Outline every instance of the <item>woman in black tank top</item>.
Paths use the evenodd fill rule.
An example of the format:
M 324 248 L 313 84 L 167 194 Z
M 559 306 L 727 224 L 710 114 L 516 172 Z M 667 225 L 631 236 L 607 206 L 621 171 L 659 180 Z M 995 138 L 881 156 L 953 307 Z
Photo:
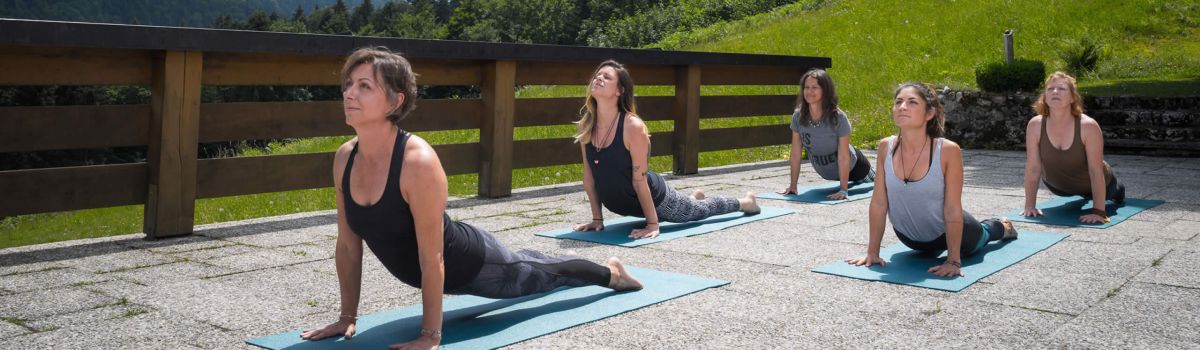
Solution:
M 343 67 L 343 100 L 346 123 L 354 128 L 357 137 L 341 146 L 334 156 L 333 177 L 337 192 L 338 226 L 335 260 L 341 297 L 341 314 L 337 321 L 323 328 L 307 330 L 301 334 L 301 338 L 315 340 L 335 336 L 353 337 L 361 288 L 363 242 L 368 246 L 388 271 L 404 283 L 421 289 L 423 309 L 422 328 L 406 346 L 425 349 L 438 347 L 441 339 L 443 294 L 467 294 L 493 298 L 511 298 L 550 291 L 562 286 L 598 285 L 618 290 L 638 290 L 643 286 L 626 272 L 619 259 L 611 258 L 605 266 L 578 258 L 548 256 L 532 251 L 510 251 L 487 232 L 468 224 L 452 221 L 445 212 L 448 191 L 445 173 L 433 148 L 421 138 L 399 129 L 398 123 L 414 106 L 416 91 L 415 76 L 405 58 L 384 48 L 364 48 L 353 52 Z
M 575 227 L 576 231 L 604 230 L 601 205 L 616 214 L 646 218 L 645 228 L 631 230 L 630 239 L 651 238 L 659 235 L 659 219 L 675 222 L 684 222 L 700 220 L 711 216 L 740 211 L 753 215 L 760 212 L 752 192 L 742 199 L 719 197 L 705 197 L 701 189 L 689 196 L 669 188 L 661 176 L 649 170 L 650 140 L 648 131 L 643 121 L 637 116 L 633 81 L 627 69 L 619 63 L 609 60 L 600 64 L 592 76 L 575 139 L 580 145 L 584 168 L 583 184 L 591 206 L 593 221 Z

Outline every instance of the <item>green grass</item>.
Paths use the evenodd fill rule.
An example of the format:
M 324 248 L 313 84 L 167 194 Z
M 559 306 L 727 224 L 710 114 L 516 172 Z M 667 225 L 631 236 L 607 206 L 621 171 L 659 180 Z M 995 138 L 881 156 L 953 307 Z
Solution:
M 853 144 L 872 149 L 876 140 L 894 132 L 889 116 L 892 89 L 901 82 L 913 80 L 960 88 L 975 88 L 973 71 L 977 65 L 1002 59 L 1002 31 L 1014 28 L 1016 56 L 1045 61 L 1049 71 L 1065 67 L 1058 53 L 1085 36 L 1093 36 L 1105 44 L 1105 56 L 1095 71 L 1081 77 L 1081 89 L 1087 94 L 1171 96 L 1200 95 L 1200 39 L 1200 0 L 1090 1 L 1049 1 L 1027 0 L 985 1 L 946 0 L 898 2 L 858 1 L 805 1 L 756 16 L 669 37 L 652 46 L 668 49 L 831 57 L 841 103 L 854 124 Z M 122 207 L 19 216 L 0 219 L 0 248 L 73 239 L 141 232 L 142 206 Z M 335 208 L 332 188 L 197 200 L 195 222 L 202 224 Z M 580 164 L 515 170 L 513 176 L 515 188 L 580 181 Z M 701 167 L 787 158 L 786 145 L 700 154 Z M 273 143 L 265 149 L 246 151 L 244 156 L 332 151 L 349 137 L 325 137 Z M 702 95 L 796 94 L 797 86 L 704 86 Z M 581 103 L 585 87 L 581 86 L 525 86 L 517 92 L 520 98 L 553 97 L 579 97 Z M 778 116 L 701 120 L 702 129 L 786 123 L 788 110 Z M 516 128 L 514 140 L 571 137 L 573 125 Z M 434 144 L 479 142 L 477 129 L 417 133 Z M 450 195 L 469 196 L 477 192 L 478 182 L 476 175 L 450 176 Z M 637 86 L 638 96 L 673 96 L 673 86 Z M 671 169 L 670 157 L 651 158 L 651 169 L 665 172 Z M 671 122 L 648 122 L 651 132 L 671 131 Z

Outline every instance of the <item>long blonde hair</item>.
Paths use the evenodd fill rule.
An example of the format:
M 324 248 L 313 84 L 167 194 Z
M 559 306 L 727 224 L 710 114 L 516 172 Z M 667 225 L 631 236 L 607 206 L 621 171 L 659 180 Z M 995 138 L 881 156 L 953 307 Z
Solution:
M 617 85 L 621 93 L 618 97 L 617 104 L 619 112 L 636 115 L 636 103 L 634 95 L 634 84 L 631 76 L 625 66 L 611 59 L 601 63 L 589 78 L 589 87 L 585 102 L 580 111 L 580 118 L 577 122 L 577 131 L 574 137 L 576 143 L 590 143 L 592 139 L 592 134 L 596 120 L 597 103 L 590 92 L 591 81 L 596 77 L 600 70 L 606 67 L 612 67 L 617 73 Z
M 1075 78 L 1064 72 L 1060 71 L 1056 71 L 1047 78 L 1044 83 L 1045 89 L 1036 102 L 1033 107 L 1038 114 L 1048 118 L 1051 110 L 1045 101 L 1046 91 L 1048 91 L 1050 82 L 1056 79 L 1063 79 L 1067 84 L 1073 97 L 1073 101 L 1070 107 L 1071 113 L 1075 118 L 1080 118 L 1083 113 L 1082 98 L 1077 89 Z

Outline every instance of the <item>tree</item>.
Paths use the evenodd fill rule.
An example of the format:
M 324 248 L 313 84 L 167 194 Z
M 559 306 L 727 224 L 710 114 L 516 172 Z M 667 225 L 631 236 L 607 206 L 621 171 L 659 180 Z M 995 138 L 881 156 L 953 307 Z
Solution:
M 356 8 L 350 18 L 349 25 L 352 30 L 357 31 L 364 26 L 368 25 L 374 11 L 374 8 L 370 0 L 365 0 L 362 4 Z

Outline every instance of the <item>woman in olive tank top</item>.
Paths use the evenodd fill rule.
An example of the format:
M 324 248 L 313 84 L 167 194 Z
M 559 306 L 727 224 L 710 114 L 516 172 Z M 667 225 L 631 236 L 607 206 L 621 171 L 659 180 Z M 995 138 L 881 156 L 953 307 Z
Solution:
M 1045 82 L 1046 89 L 1033 107 L 1038 114 L 1028 122 L 1026 133 L 1027 159 L 1024 178 L 1025 204 L 1021 216 L 1043 216 L 1042 212 L 1036 208 L 1036 197 L 1039 179 L 1056 195 L 1092 197 L 1093 211 L 1078 218 L 1083 223 L 1094 224 L 1107 222 L 1106 200 L 1111 200 L 1119 206 L 1125 200 L 1125 187 L 1117 181 L 1109 164 L 1103 160 L 1104 137 L 1097 121 L 1083 113 L 1081 97 L 1076 89 L 1075 79 L 1064 72 L 1055 72 L 1049 76 Z
M 963 209 L 961 198 L 964 172 L 961 148 L 956 143 L 942 138 L 944 127 L 943 107 L 939 98 L 929 86 L 917 83 L 905 83 L 896 89 L 892 110 L 894 122 L 900 130 L 899 135 L 886 138 L 880 142 L 875 187 L 869 209 L 869 242 L 866 257 L 846 260 L 850 264 L 869 267 L 874 264 L 886 265 L 879 255 L 885 227 L 884 219 L 889 219 L 899 240 L 911 249 L 933 253 L 947 252 L 945 264 L 931 267 L 928 272 L 945 277 L 962 276 L 961 267 L 962 258 L 978 251 L 991 241 L 1016 239 L 1018 234 L 1007 217 L 978 221 Z
M 337 197 L 337 232 L 335 259 L 341 302 L 341 314 L 336 321 L 324 327 L 301 332 L 302 339 L 316 340 L 339 335 L 350 341 L 355 332 L 360 294 L 364 242 L 387 270 L 403 283 L 421 289 L 423 311 L 420 330 L 411 341 L 393 347 L 420 349 L 435 349 L 441 342 L 444 294 L 466 294 L 498 299 L 548 292 L 562 286 L 596 285 L 618 290 L 638 290 L 643 286 L 626 271 L 618 258 L 610 258 L 606 266 L 576 257 L 552 257 L 533 251 L 510 251 L 488 232 L 468 224 L 451 220 L 445 211 L 448 194 L 447 180 L 438 156 L 426 141 L 399 128 L 401 121 L 414 107 L 418 87 L 411 66 L 405 58 L 384 48 L 362 48 L 350 55 L 342 69 L 344 115 L 346 123 L 354 129 L 357 137 L 341 146 L 334 155 L 333 176 Z

